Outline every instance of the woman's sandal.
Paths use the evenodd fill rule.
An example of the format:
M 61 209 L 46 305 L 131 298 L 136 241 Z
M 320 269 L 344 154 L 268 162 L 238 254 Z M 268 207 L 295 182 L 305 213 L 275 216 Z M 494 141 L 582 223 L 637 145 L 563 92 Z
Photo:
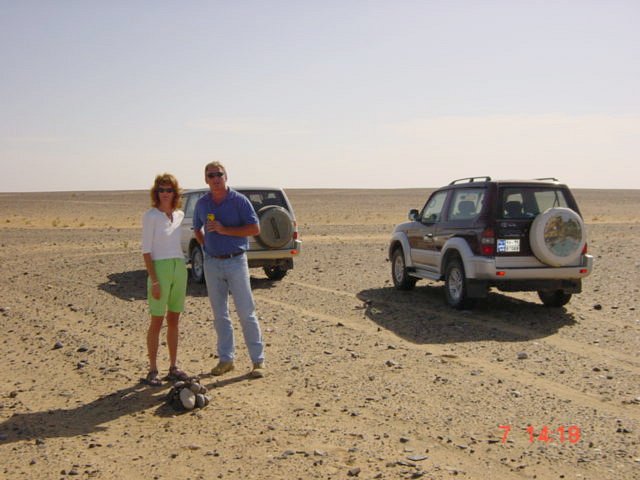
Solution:
M 174 366 L 169 368 L 169 373 L 166 378 L 171 381 L 186 381 L 190 379 L 191 377 L 186 373 L 178 368 L 177 366 Z
M 144 381 L 147 385 L 151 386 L 156 387 L 162 386 L 162 382 L 158 376 L 158 371 L 156 370 L 152 370 L 150 371 L 149 371 Z

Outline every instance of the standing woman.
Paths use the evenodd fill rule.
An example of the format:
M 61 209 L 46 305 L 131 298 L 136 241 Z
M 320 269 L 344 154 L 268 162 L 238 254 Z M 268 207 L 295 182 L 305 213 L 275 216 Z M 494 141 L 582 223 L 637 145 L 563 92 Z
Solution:
M 146 378 L 146 383 L 152 386 L 160 386 L 162 382 L 158 376 L 157 359 L 160 333 L 165 315 L 167 322 L 167 339 L 170 361 L 169 373 L 166 378 L 173 381 L 189 379 L 188 375 L 177 367 L 177 351 L 179 332 L 179 316 L 184 309 L 187 281 L 187 272 L 180 244 L 180 226 L 184 217 L 184 212 L 178 209 L 181 205 L 181 192 L 176 178 L 172 174 L 164 173 L 157 176 L 150 191 L 152 208 L 145 212 L 143 219 L 142 250 L 144 261 L 148 275 L 147 286 L 149 309 L 151 317 L 147 337 L 147 345 L 149 361 L 149 371 Z

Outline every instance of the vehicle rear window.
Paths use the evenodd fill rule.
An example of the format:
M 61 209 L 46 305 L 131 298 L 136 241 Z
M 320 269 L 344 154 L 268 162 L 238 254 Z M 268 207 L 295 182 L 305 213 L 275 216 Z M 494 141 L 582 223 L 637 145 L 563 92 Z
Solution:
M 563 190 L 559 188 L 549 187 L 506 187 L 501 190 L 500 197 L 500 206 L 501 218 L 532 218 L 545 211 L 550 208 L 561 207 L 569 207 L 566 197 Z
M 279 191 L 263 191 L 242 190 L 238 191 L 249 199 L 253 206 L 255 211 L 258 212 L 262 207 L 274 205 L 282 207 L 288 210 L 287 204 L 283 194 Z

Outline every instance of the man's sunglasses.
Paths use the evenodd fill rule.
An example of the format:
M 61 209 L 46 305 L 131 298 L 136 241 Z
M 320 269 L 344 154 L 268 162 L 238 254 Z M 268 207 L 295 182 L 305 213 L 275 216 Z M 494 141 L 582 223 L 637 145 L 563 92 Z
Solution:
M 207 178 L 223 177 L 224 175 L 224 173 L 222 172 L 210 172 L 208 173 L 207 174 Z
M 163 187 L 158 187 L 157 192 L 160 193 L 173 193 L 174 191 L 174 189 L 170 187 L 165 188 Z

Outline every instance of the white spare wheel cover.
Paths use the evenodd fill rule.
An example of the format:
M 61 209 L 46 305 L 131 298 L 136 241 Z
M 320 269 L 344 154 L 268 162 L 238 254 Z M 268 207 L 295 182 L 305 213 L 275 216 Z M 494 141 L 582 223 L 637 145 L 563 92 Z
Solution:
M 271 248 L 279 248 L 284 246 L 291 240 L 293 233 L 293 221 L 291 216 L 287 210 L 279 206 L 267 206 L 262 208 L 258 211 L 259 223 L 261 231 L 257 239 L 264 245 Z
M 530 232 L 530 245 L 535 256 L 542 262 L 548 265 L 557 267 L 574 264 L 581 254 L 586 241 L 586 233 L 583 220 L 576 212 L 568 208 L 556 207 L 547 210 L 536 217 L 532 224 Z

